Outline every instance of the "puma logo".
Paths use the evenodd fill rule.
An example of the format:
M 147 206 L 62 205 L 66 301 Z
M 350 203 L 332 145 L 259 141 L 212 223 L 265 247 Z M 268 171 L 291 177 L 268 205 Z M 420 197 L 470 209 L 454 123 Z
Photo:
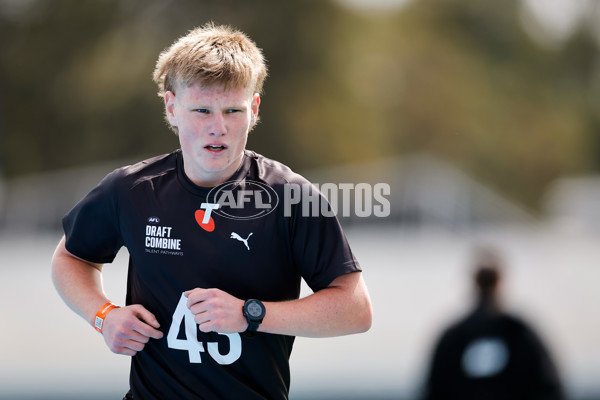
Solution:
M 248 242 L 249 237 L 254 233 L 250 233 L 246 239 L 244 239 L 236 233 L 234 232 L 232 232 L 230 238 L 238 240 L 243 242 L 249 251 L 250 249 Z

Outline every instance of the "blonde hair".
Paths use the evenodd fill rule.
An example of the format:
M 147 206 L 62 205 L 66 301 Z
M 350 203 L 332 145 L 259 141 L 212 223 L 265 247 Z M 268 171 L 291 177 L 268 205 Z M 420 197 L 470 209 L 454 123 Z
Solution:
M 160 54 L 152 78 L 159 88 L 158 95 L 163 98 L 167 91 L 175 92 L 178 86 L 183 84 L 188 86 L 198 81 L 203 85 L 221 84 L 228 88 L 245 88 L 252 89 L 254 93 L 261 93 L 264 81 L 267 75 L 267 68 L 262 52 L 250 38 L 243 33 L 228 26 L 217 26 L 212 23 L 208 23 L 199 28 L 193 29 L 186 35 L 180 38 Z

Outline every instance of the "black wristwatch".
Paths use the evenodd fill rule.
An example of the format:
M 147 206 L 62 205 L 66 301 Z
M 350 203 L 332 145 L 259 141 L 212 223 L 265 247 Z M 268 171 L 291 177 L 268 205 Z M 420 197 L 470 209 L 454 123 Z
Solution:
M 260 324 L 263 320 L 266 314 L 266 309 L 262 302 L 258 300 L 254 299 L 249 299 L 244 303 L 243 310 L 243 314 L 246 319 L 248 323 L 248 327 L 245 332 L 246 336 L 253 336 L 257 330 Z

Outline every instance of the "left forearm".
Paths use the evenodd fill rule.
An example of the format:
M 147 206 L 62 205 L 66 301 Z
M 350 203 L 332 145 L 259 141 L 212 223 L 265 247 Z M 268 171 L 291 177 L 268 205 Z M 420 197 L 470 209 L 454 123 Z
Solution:
M 363 332 L 367 331 L 371 327 L 372 313 L 371 304 L 367 290 L 360 273 L 352 273 L 338 277 L 329 287 L 301 299 L 284 302 L 264 302 L 267 312 L 259 331 L 270 333 L 298 336 L 319 337 L 337 336 Z
M 363 332 L 370 328 L 372 317 L 370 298 L 360 272 L 343 275 L 337 278 L 327 287 L 302 299 L 279 302 L 264 302 L 267 313 L 257 331 L 262 332 L 294 336 L 319 337 L 337 336 Z M 188 299 L 187 306 L 194 315 L 195 321 L 203 332 L 218 332 L 225 333 L 242 332 L 247 329 L 248 323 L 242 313 L 243 300 L 215 288 L 210 289 L 196 288 L 184 293 Z

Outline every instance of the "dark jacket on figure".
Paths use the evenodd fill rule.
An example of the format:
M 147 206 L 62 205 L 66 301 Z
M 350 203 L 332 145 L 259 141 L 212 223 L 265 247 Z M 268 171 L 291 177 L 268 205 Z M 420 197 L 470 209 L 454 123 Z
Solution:
M 564 396 L 556 369 L 548 352 L 539 337 L 519 318 L 500 312 L 482 302 L 472 313 L 449 328 L 444 332 L 435 349 L 430 371 L 426 384 L 424 400 L 563 400 Z

